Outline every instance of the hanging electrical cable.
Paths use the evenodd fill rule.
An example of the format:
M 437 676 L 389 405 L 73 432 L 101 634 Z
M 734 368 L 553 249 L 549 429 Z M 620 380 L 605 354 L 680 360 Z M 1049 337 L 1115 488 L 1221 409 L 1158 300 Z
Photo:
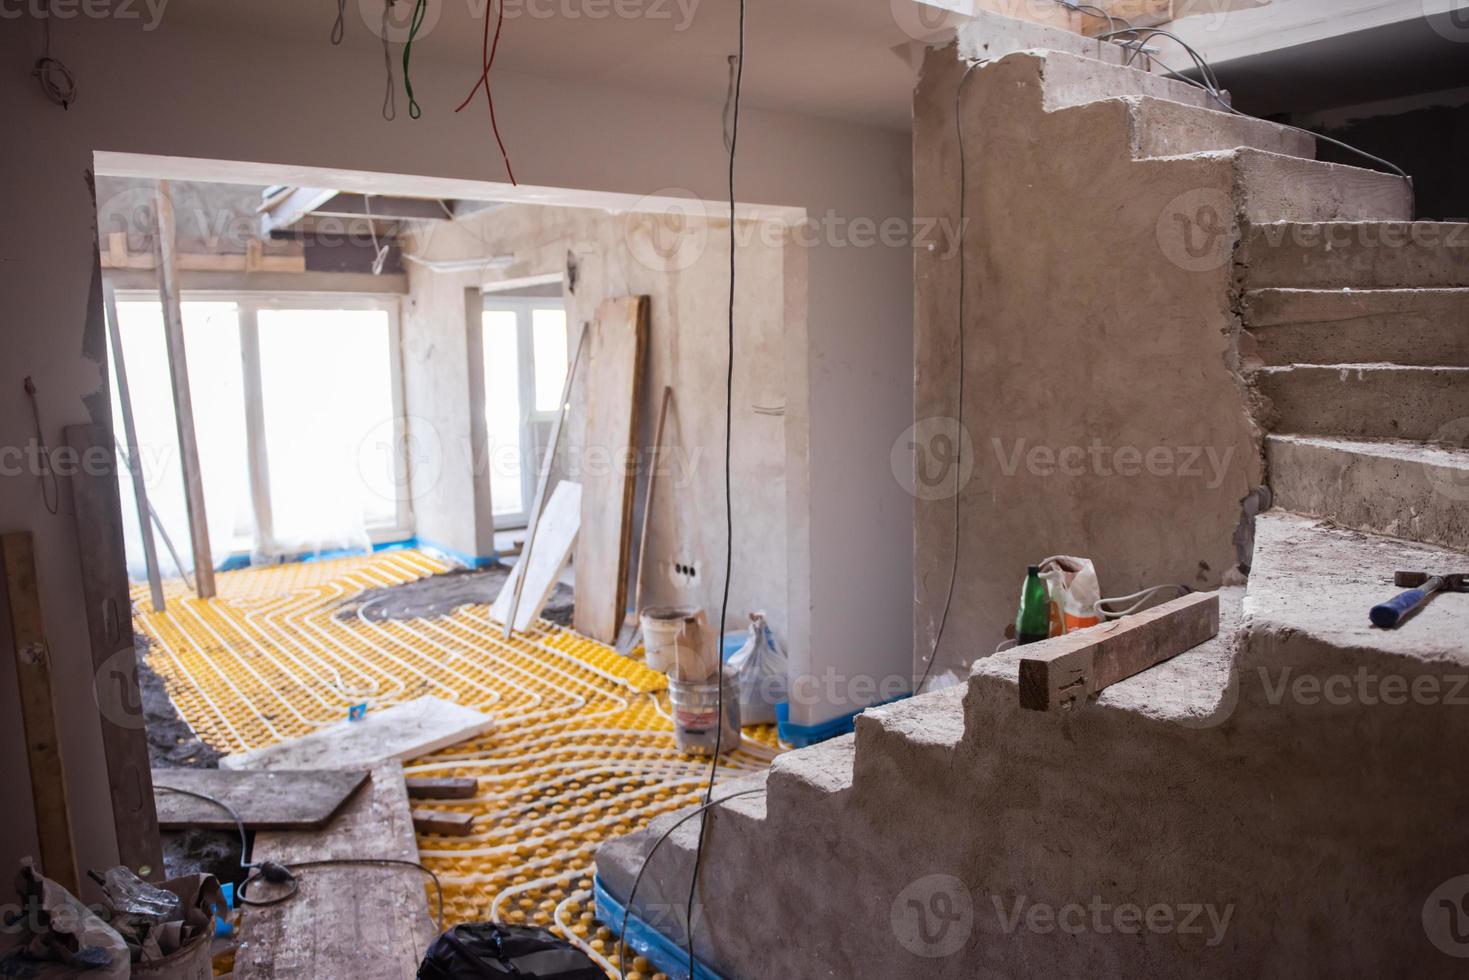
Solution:
M 72 102 L 76 100 L 77 85 L 74 73 L 61 61 L 51 56 L 51 44 L 50 13 L 49 6 L 43 18 L 44 42 L 43 54 L 34 64 L 32 73 L 43 93 L 49 100 L 67 110 Z
M 965 87 L 973 72 L 988 61 L 982 60 L 970 64 L 956 87 L 955 100 L 955 117 L 959 162 L 958 196 L 959 274 L 957 313 L 958 349 L 958 375 L 956 393 L 956 408 L 959 431 L 953 468 L 955 475 L 952 558 L 944 605 L 925 669 L 914 690 L 914 696 L 921 694 L 935 664 L 952 605 L 960 557 L 962 512 L 958 482 L 962 471 L 962 455 L 964 439 L 965 353 L 965 312 L 967 285 L 967 253 L 965 239 L 967 224 L 967 159 L 962 112 L 962 99 Z
M 746 0 L 738 0 L 738 36 L 728 134 L 729 276 L 725 397 L 724 493 L 726 542 L 724 577 L 718 631 L 721 635 L 728 617 L 733 550 L 732 473 L 732 416 L 735 349 L 736 259 L 736 170 L 744 60 L 746 47 Z M 686 930 L 689 978 L 696 977 L 693 912 L 707 829 L 708 809 L 712 805 L 725 727 L 725 684 L 721 652 L 718 663 L 716 706 L 716 737 L 700 819 L 686 908 Z
M 489 28 L 490 20 L 487 9 L 484 20 L 482 48 L 482 72 L 471 91 L 455 110 L 456 113 L 463 110 L 473 99 L 482 85 L 484 89 L 493 133 L 501 154 L 509 178 L 513 186 L 517 184 L 509 156 L 499 130 L 489 78 L 489 74 L 497 53 L 504 22 L 504 0 L 497 4 L 498 13 L 492 45 Z
M 333 46 L 340 45 L 344 37 L 346 0 L 337 0 L 337 13 L 330 34 L 330 41 Z
M 389 17 L 392 5 L 396 0 L 384 0 L 384 4 L 380 28 L 386 77 L 386 85 L 382 113 L 383 118 L 388 121 L 393 121 L 396 117 L 396 101 L 389 36 Z
M 374 251 L 374 257 L 371 267 L 372 275 L 381 275 L 390 249 L 390 244 L 380 244 L 376 233 L 375 226 L 370 204 L 371 194 L 364 194 L 363 199 L 365 215 L 367 220 L 369 233 Z
M 45 441 L 39 406 L 36 386 L 30 376 L 25 376 L 24 381 L 24 389 L 31 405 L 38 449 L 38 475 L 41 485 L 43 504 L 50 515 L 57 515 L 59 511 L 59 487 L 55 473 L 51 468 L 50 455 Z M 47 493 L 47 479 L 49 475 L 51 491 Z
M 421 109 L 415 98 L 410 75 L 410 60 L 413 44 L 423 24 L 427 10 L 427 0 L 416 0 L 414 9 L 411 16 L 408 36 L 404 46 L 402 62 L 404 87 L 409 103 L 409 118 L 418 119 L 421 115 Z

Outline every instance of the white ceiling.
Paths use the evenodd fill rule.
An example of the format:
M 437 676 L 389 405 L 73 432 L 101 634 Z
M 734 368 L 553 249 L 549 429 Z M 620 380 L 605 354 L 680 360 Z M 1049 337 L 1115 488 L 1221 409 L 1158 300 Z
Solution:
M 723 102 L 727 87 L 727 56 L 736 50 L 737 0 L 505 0 L 506 18 L 495 69 Z M 917 21 L 914 0 L 748 0 L 745 96 L 749 104 L 898 129 L 908 128 L 915 73 L 912 63 Z M 325 56 L 337 5 L 331 0 L 190 0 L 169 5 L 163 26 L 292 39 L 319 39 Z M 414 44 L 414 58 L 447 60 L 468 65 L 466 93 L 481 51 L 484 0 L 429 0 L 428 29 Z M 383 0 L 346 0 L 344 46 L 368 52 L 380 50 L 380 40 L 367 23 L 379 24 Z M 414 0 L 395 0 L 396 22 L 405 23 Z M 616 16 L 618 10 L 638 16 Z

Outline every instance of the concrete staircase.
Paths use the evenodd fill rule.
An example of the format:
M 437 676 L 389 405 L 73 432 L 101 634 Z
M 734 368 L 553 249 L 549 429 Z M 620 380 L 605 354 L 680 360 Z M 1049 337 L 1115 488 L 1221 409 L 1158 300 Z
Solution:
M 1242 318 L 1254 382 L 1266 399 L 1263 416 L 1270 483 L 1278 506 L 1354 529 L 1469 550 L 1469 401 L 1469 224 L 1359 222 L 1314 224 L 1276 223 L 1251 229 L 1239 252 L 1238 265 L 1244 295 Z
M 1039 80 L 1043 108 L 1082 134 L 1112 133 L 1112 151 L 1161 175 L 1183 168 L 1195 184 L 1230 197 L 1234 285 L 1220 281 L 1243 322 L 1237 353 L 1242 388 L 1257 408 L 1276 508 L 1257 519 L 1249 587 L 1222 590 L 1223 628 L 1216 639 L 1109 689 L 1080 711 L 1052 715 L 1019 709 L 1016 651 L 981 659 L 966 683 L 862 713 L 853 735 L 781 756 L 761 779 L 721 785 L 718 796 L 758 789 L 710 811 L 693 938 L 703 968 L 726 978 L 878 977 L 1463 975 L 1433 896 L 1469 869 L 1469 784 L 1459 777 L 1469 724 L 1469 596 L 1446 596 L 1396 632 L 1369 627 L 1367 608 L 1393 594 L 1394 569 L 1469 570 L 1469 458 L 1459 445 L 1469 434 L 1469 233 L 1455 246 L 1453 226 L 1411 225 L 1411 190 L 1398 178 L 1314 161 L 1310 141 L 1281 127 L 1213 111 L 1200 91 L 1151 75 L 1060 53 L 1017 53 L 983 70 L 1013 73 L 1018 100 Z M 663 971 L 685 977 L 678 955 L 699 822 L 678 828 L 648 864 L 632 909 L 664 935 Z M 604 917 L 626 900 L 652 846 L 678 817 L 603 846 L 597 861 Z M 1312 229 L 1409 235 L 1398 249 L 1309 242 Z M 1163 197 L 1179 186 L 1160 176 Z

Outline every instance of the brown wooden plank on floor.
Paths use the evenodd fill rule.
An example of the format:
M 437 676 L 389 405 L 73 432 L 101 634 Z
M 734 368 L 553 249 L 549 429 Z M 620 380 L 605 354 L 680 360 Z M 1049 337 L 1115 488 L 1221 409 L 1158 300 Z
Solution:
M 241 980 L 411 980 L 423 954 L 436 933 L 427 896 L 432 887 L 426 875 L 414 869 L 390 866 L 328 866 L 301 869 L 297 896 L 276 906 L 244 906 L 234 975 Z M 319 831 L 264 831 L 256 835 L 252 858 L 291 864 L 339 858 L 387 858 L 418 861 L 410 808 L 400 764 L 394 761 L 373 767 L 369 790 L 357 793 L 331 824 Z M 263 884 L 251 897 L 265 899 L 273 893 Z
M 207 795 L 228 804 L 250 830 L 322 829 L 368 778 L 367 770 L 329 771 L 235 771 L 215 769 L 166 769 L 153 771 L 159 827 L 166 829 L 196 828 L 235 831 L 237 826 L 232 816 L 221 807 L 185 794 L 169 791 L 169 787 Z

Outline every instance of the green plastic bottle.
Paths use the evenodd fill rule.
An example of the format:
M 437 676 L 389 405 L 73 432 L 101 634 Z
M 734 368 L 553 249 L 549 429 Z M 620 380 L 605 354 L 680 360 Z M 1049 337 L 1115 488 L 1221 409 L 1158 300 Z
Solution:
M 1040 577 L 1039 566 L 1029 566 L 1026 578 L 1023 584 L 1019 608 L 1015 625 L 1018 646 L 1048 640 L 1050 627 L 1050 605 L 1047 587 Z

